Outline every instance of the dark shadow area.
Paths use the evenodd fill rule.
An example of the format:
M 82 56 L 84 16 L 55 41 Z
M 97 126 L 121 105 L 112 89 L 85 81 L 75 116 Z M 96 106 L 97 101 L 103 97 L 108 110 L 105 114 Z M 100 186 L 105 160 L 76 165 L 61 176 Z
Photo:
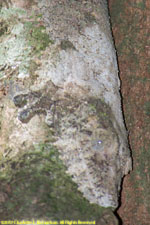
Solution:
M 120 186 L 121 186 L 120 189 L 120 196 L 118 198 L 118 204 L 119 202 L 117 209 L 113 212 L 116 217 L 118 220 L 119 224 L 117 225 L 123 225 L 122 219 L 121 218 L 117 212 L 118 210 L 121 206 L 121 196 L 123 185 L 123 181 L 124 177 L 123 176 Z
M 123 225 L 123 223 L 121 218 L 118 214 L 116 209 L 114 213 L 114 214 L 118 220 L 118 225 Z
M 113 212 L 116 217 L 117 218 L 119 223 L 117 224 L 120 225 L 124 225 L 122 220 L 118 213 L 119 208 L 121 207 L 122 203 L 121 198 L 122 200 L 122 196 L 121 196 L 123 188 L 123 183 L 125 175 L 122 179 L 120 186 L 120 196 L 118 198 L 118 206 L 114 212 Z

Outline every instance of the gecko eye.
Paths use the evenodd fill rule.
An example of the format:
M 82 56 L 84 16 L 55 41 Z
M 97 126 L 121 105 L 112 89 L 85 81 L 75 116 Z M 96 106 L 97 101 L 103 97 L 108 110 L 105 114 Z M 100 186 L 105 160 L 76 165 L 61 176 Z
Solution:
M 101 140 L 95 140 L 94 142 L 93 140 L 92 149 L 96 151 L 100 151 L 103 150 L 104 145 L 103 147 L 103 141 Z

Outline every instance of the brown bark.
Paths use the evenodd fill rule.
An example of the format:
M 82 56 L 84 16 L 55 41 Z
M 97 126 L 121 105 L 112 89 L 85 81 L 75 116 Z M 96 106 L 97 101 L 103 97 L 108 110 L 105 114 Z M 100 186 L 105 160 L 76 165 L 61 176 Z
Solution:
M 149 190 L 150 183 L 150 179 L 149 175 L 150 171 L 150 166 L 149 162 L 150 156 L 150 142 L 149 138 L 150 134 L 150 80 L 150 67 L 149 63 L 150 51 L 150 37 L 149 35 L 150 31 L 149 27 L 150 19 L 150 2 L 145 0 L 141 1 L 137 0 L 130 0 L 126 1 L 120 0 L 110 0 L 109 3 L 112 25 L 113 33 L 117 50 L 120 72 L 120 76 L 122 83 L 122 88 L 121 88 L 123 99 L 123 105 L 126 123 L 129 133 L 130 146 L 131 146 L 134 165 L 134 169 L 132 173 L 125 178 L 123 185 L 123 190 L 121 200 L 121 206 L 118 211 L 118 212 L 122 219 L 124 225 L 144 225 L 149 224 L 150 218 L 150 188 Z

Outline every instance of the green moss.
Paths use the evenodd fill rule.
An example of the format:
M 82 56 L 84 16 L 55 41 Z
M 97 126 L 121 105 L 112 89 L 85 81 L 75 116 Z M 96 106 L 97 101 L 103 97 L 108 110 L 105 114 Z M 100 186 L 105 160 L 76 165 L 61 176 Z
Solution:
M 95 112 L 96 110 L 96 105 L 93 103 L 89 103 L 89 107 L 91 110 L 91 111 Z
M 9 199 L 3 205 L 3 211 L 0 215 L 1 219 L 21 219 L 25 218 L 32 219 L 39 219 L 44 217 L 44 219 L 57 219 L 79 220 L 77 219 L 86 220 L 96 220 L 101 214 L 104 209 L 94 204 L 90 204 L 77 189 L 77 185 L 73 182 L 70 176 L 66 174 L 66 169 L 62 162 L 59 158 L 59 153 L 52 145 L 48 144 L 44 144 L 36 145 L 34 149 L 22 154 L 14 159 L 9 160 L 5 160 L 1 163 L 1 167 L 3 170 L 0 174 L 1 190 L 5 191 L 7 186 L 9 185 L 11 189 L 11 193 L 9 193 Z
M 50 41 L 49 35 L 46 32 L 46 31 L 45 27 L 41 25 L 37 22 L 29 22 L 29 21 L 25 23 L 25 28 L 27 33 L 27 37 L 29 45 L 31 46 L 34 52 L 35 53 L 39 53 L 41 51 L 45 50 L 46 48 L 49 44 L 49 43 L 53 44 L 54 43 L 51 39 Z

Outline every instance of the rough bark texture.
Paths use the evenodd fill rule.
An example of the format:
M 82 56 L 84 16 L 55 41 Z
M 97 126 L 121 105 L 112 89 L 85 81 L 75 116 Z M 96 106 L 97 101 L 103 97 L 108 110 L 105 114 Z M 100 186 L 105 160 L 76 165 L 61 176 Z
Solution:
M 1 10 L 0 36 L 1 40 L 0 48 L 1 110 L 1 178 L 2 182 L 1 193 L 1 202 L 3 206 L 0 212 L 3 218 L 11 217 L 21 219 L 27 218 L 34 219 L 95 219 L 106 210 L 101 207 L 117 207 L 121 181 L 122 177 L 128 173 L 131 168 L 131 161 L 126 132 L 123 121 L 120 99 L 118 72 L 114 47 L 111 34 L 106 1 L 56 1 L 37 0 L 31 1 L 4 1 Z M 108 209 L 98 221 L 101 225 L 108 223 L 113 216 Z M 20 209 L 20 197 L 24 191 L 25 195 Z M 62 205 L 70 200 L 72 208 Z M 19 206 L 20 211 L 15 214 L 15 209 Z M 5 193 L 6 186 L 9 190 Z M 113 223 L 117 224 L 115 218 Z M 8 8 L 9 3 L 13 4 Z
M 120 76 L 122 83 L 122 90 L 124 110 L 126 123 L 129 133 L 130 145 L 132 150 L 133 162 L 133 172 L 125 178 L 123 185 L 123 191 L 121 200 L 122 204 L 118 212 L 122 219 L 124 225 L 146 225 L 150 224 L 150 180 L 149 176 L 150 170 L 150 165 L 149 161 L 150 157 L 150 153 L 149 149 L 150 143 L 150 125 L 149 121 L 150 111 L 150 65 L 149 61 L 150 55 L 150 1 L 146 0 L 130 0 L 126 1 L 122 0 L 110 0 L 110 10 L 113 32 L 113 33 L 118 54 L 118 59 L 120 71 Z

